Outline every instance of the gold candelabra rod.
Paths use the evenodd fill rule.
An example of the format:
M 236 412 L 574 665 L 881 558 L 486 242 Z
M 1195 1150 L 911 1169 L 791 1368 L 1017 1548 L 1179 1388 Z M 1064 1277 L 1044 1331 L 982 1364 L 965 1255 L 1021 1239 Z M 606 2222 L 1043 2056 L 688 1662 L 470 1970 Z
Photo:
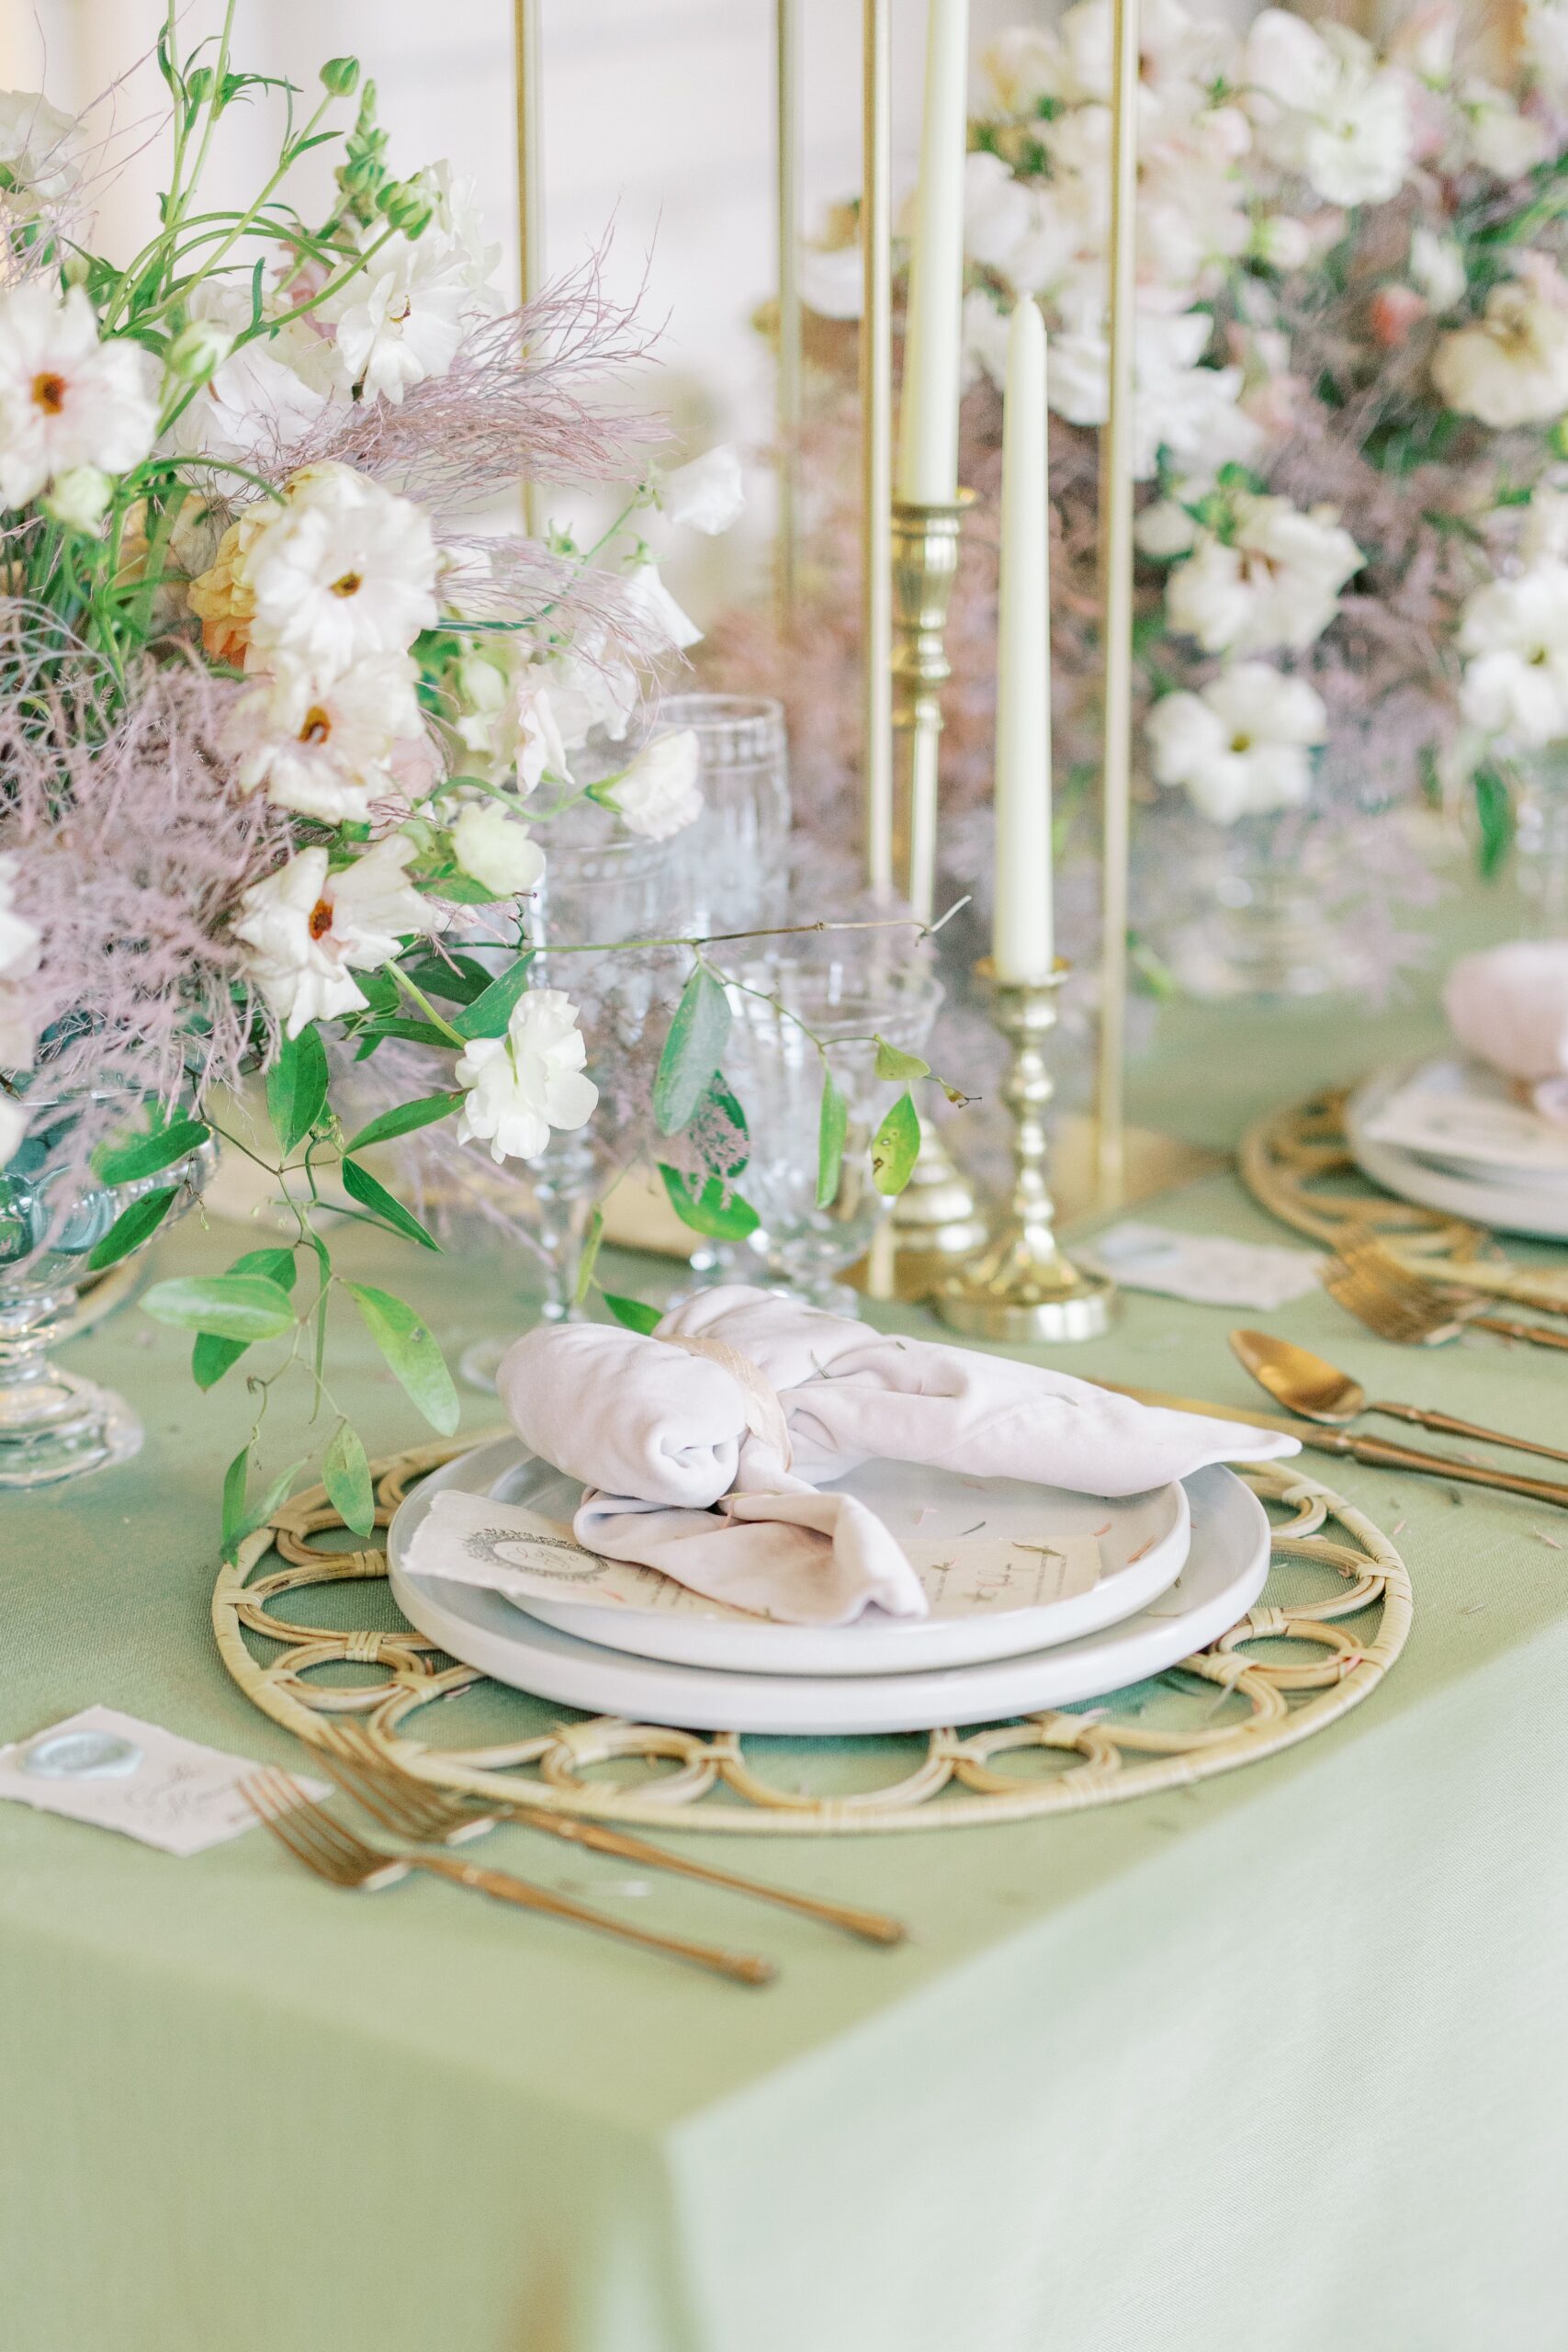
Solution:
M 1043 1116 L 1055 1091 L 1043 1047 L 1058 1018 L 1057 993 L 1068 971 L 1059 961 L 1049 977 L 1038 981 L 1000 981 L 987 957 L 976 967 L 977 975 L 990 989 L 994 1019 L 1012 1046 L 1012 1063 L 1000 1092 L 1014 1120 L 1014 1180 L 1011 1194 L 986 1243 L 936 1287 L 932 1300 L 941 1317 L 958 1330 L 982 1338 L 1055 1343 L 1098 1337 L 1109 1328 L 1115 1287 L 1109 1278 L 1077 1266 L 1061 1250 L 1055 1236 L 1055 1207 L 1045 1175 L 1049 1143 Z

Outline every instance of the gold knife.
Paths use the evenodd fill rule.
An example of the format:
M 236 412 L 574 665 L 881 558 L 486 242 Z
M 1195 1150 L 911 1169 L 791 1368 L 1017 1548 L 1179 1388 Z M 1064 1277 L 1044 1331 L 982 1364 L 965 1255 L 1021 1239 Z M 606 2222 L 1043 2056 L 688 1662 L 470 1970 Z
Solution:
M 1434 1475 L 1454 1482 L 1466 1483 L 1568 1509 L 1568 1483 L 1534 1479 L 1381 1440 L 1332 1430 L 1286 1415 L 1276 1415 L 1100 1380 L 1091 1384 L 1147 1405 L 1238 1422 L 1296 1437 L 1307 1448 L 1348 1457 L 1368 1465 Z

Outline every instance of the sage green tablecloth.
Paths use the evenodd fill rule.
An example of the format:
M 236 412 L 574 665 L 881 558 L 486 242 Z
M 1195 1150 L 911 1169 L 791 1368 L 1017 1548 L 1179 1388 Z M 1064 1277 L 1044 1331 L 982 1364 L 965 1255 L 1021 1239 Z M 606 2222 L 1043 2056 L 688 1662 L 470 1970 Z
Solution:
M 784 1973 L 758 1996 L 426 1883 L 355 1901 L 312 1884 L 257 1833 L 189 1862 L 0 1805 L 0 2343 L 7 2352 L 1529 2352 L 1568 2345 L 1561 2241 L 1568 2148 L 1568 1912 L 1562 1849 L 1568 1799 L 1568 1515 L 1328 1464 L 1358 1503 L 1402 1533 L 1418 1607 L 1405 1658 L 1362 1711 L 1301 1749 L 1190 1792 L 1057 1820 L 939 1836 L 724 1844 L 723 1860 L 907 1915 L 913 1940 L 890 1955 L 722 1895 L 658 1879 L 634 1899 L 624 1869 L 513 1831 L 500 1858 L 656 1924 L 771 1950 Z M 76 1351 L 145 1412 L 147 1450 L 115 1476 L 0 1510 L 0 1736 L 22 1735 L 89 1702 L 106 1701 L 210 1742 L 284 1761 L 299 1752 L 227 1682 L 209 1634 L 216 1479 L 243 1427 L 238 1393 L 195 1398 L 175 1341 L 130 1311 Z M 1140 1091 L 1144 1113 L 1210 1141 L 1235 1133 L 1243 1114 L 1431 1033 L 1414 1014 L 1376 1021 L 1338 1011 L 1170 1014 Z M 1427 1360 L 1382 1349 L 1319 1296 L 1264 1320 L 1348 1363 L 1379 1390 L 1562 1439 L 1568 1363 L 1477 1342 Z M 1061 1360 L 1135 1381 L 1247 1402 L 1220 1311 L 1133 1297 L 1112 1338 Z M 371 1244 L 361 1262 L 413 1292 L 448 1340 L 491 1327 L 506 1288 L 494 1260 L 410 1263 Z M 351 1341 L 344 1402 L 384 1449 L 418 1434 L 399 1392 Z M 1267 1238 L 1269 1223 L 1222 1177 L 1163 1204 L 1168 1222 Z M 165 1255 L 212 1267 L 235 1242 L 189 1227 Z M 907 1749 L 866 1742 L 858 1771 L 889 1778 Z M 452 1702 L 454 1740 L 483 1717 L 468 1699 Z

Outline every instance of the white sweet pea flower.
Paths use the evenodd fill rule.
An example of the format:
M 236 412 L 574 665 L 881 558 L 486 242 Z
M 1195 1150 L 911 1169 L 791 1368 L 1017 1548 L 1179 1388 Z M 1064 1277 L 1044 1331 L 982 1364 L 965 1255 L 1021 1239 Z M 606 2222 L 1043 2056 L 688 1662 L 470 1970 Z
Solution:
M 504 897 L 518 897 L 536 889 L 545 872 L 546 857 L 526 825 L 511 819 L 500 805 L 486 800 L 466 803 L 452 826 L 450 837 L 453 854 L 462 871 L 489 890 Z
M 1568 313 L 1521 279 L 1493 287 L 1482 319 L 1440 339 L 1430 364 L 1433 383 L 1448 405 L 1500 431 L 1556 419 L 1568 410 Z
M 1326 734 L 1326 711 L 1320 696 L 1305 681 L 1286 677 L 1264 663 L 1247 662 L 1224 673 L 1200 693 L 1178 692 L 1157 701 L 1145 723 L 1156 778 L 1163 785 L 1185 786 L 1195 807 L 1212 820 L 1227 825 L 1244 815 L 1269 812 L 1304 802 L 1312 787 L 1310 748 Z
M 548 718 L 567 750 L 582 745 L 593 730 L 600 729 L 615 742 L 623 740 L 642 696 L 636 672 L 609 654 L 602 639 L 581 634 L 572 650 L 553 656 L 540 670 L 547 684 Z
M 1502 180 L 1514 180 L 1533 169 L 1552 152 L 1554 142 L 1545 124 L 1522 113 L 1508 94 L 1483 81 L 1465 84 L 1459 99 L 1470 156 L 1480 167 Z
M 1456 240 L 1443 237 L 1427 228 L 1417 225 L 1412 232 L 1408 266 L 1411 281 L 1425 298 L 1432 312 L 1438 315 L 1453 308 L 1464 296 L 1468 281 L 1462 251 Z
M 1568 562 L 1543 557 L 1518 577 L 1494 581 L 1472 594 L 1463 608 L 1458 643 L 1468 659 L 1460 696 L 1465 719 L 1490 734 L 1504 734 L 1525 745 L 1540 746 L 1568 734 Z
M 1270 158 L 1287 169 L 1302 171 L 1323 198 L 1337 206 L 1383 202 L 1395 196 L 1413 161 L 1414 131 L 1406 86 L 1399 73 L 1381 67 L 1369 43 L 1342 26 L 1314 26 L 1282 10 L 1269 8 L 1255 18 L 1247 37 L 1241 79 Z
M 414 739 L 424 731 L 415 691 L 416 667 L 405 655 L 369 656 L 334 678 L 323 678 L 289 662 L 241 694 L 225 726 L 225 747 L 236 760 L 236 780 L 246 792 L 264 787 L 273 803 L 327 823 L 367 821 L 375 800 L 398 796 L 398 783 L 390 765 L 398 741 Z
M 326 672 L 343 671 L 368 656 L 404 652 L 420 630 L 436 622 L 436 553 L 429 518 L 422 508 L 346 466 L 333 464 L 309 469 L 290 484 L 287 503 L 259 528 L 245 552 L 245 585 L 254 609 L 249 631 L 253 652 L 284 651 L 303 665 Z
M 623 579 L 626 598 L 635 614 L 651 625 L 654 631 L 673 650 L 683 650 L 701 640 L 703 632 L 683 610 L 662 582 L 657 562 L 646 560 L 636 562 Z
M 367 1001 L 352 977 L 353 970 L 378 968 L 395 956 L 407 935 L 443 929 L 446 917 L 419 896 L 405 878 L 404 869 L 415 853 L 411 841 L 393 835 L 367 851 L 352 866 L 332 873 L 324 846 L 299 852 L 283 868 L 244 891 L 232 932 L 249 951 L 243 963 L 248 977 L 294 1038 L 313 1020 L 331 1018 L 362 1007 Z
M 6 176 L 0 198 L 0 216 L 18 225 L 36 218 L 39 209 L 58 206 L 73 196 L 80 185 L 82 127 L 78 120 L 56 109 L 39 92 L 0 91 L 0 170 Z
M 728 530 L 744 507 L 745 496 L 740 458 L 733 444 L 721 444 L 671 472 L 661 485 L 659 503 L 669 522 L 716 537 Z
M 586 1052 L 576 1009 L 563 990 L 543 989 L 525 991 L 513 1010 L 505 1037 L 474 1041 L 455 1066 L 456 1080 L 468 1091 L 456 1128 L 458 1141 L 485 1140 L 497 1165 L 511 1158 L 536 1161 L 547 1148 L 552 1129 L 577 1130 L 585 1125 L 597 1104 L 598 1090 L 584 1073 Z
M 1285 647 L 1300 650 L 1318 638 L 1335 616 L 1339 591 L 1364 561 L 1361 552 L 1331 507 L 1303 512 L 1284 498 L 1237 492 L 1231 503 L 1235 526 L 1228 541 L 1202 532 L 1190 557 L 1173 570 L 1167 585 L 1167 615 L 1173 630 L 1191 636 L 1208 652 L 1256 653 Z
M 75 286 L 60 294 L 41 277 L 0 290 L 0 504 L 24 505 L 59 475 L 84 466 L 120 473 L 150 454 L 157 419 L 152 356 L 127 340 L 100 342 L 96 316 L 85 290 Z
M 654 737 L 615 781 L 602 787 L 595 796 L 615 809 L 630 831 L 651 840 L 662 841 L 683 830 L 700 815 L 705 802 L 699 782 L 700 747 L 695 730 L 688 729 Z

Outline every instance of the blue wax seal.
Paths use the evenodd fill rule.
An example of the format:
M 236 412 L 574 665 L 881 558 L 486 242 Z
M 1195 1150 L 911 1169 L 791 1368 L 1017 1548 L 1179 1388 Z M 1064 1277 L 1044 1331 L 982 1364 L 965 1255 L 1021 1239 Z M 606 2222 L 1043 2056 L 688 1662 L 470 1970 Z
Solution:
M 80 1731 L 48 1735 L 32 1743 L 21 1759 L 21 1770 L 35 1777 L 51 1780 L 96 1780 L 126 1778 L 136 1771 L 143 1759 L 143 1749 L 127 1738 L 99 1731 Z

